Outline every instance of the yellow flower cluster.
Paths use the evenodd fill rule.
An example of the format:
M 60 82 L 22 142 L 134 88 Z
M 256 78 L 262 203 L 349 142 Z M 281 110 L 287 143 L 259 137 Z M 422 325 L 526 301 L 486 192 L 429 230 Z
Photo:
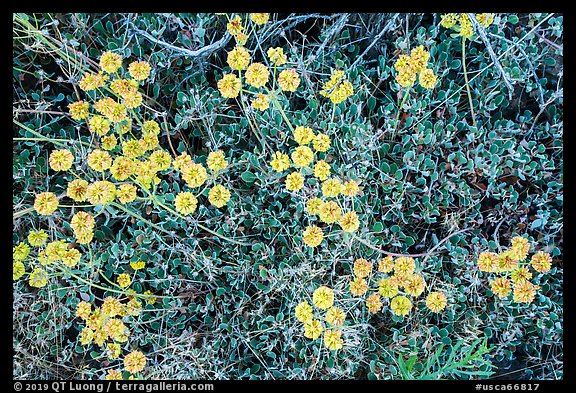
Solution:
M 303 324 L 304 331 L 303 332 L 304 337 L 313 340 L 317 340 L 324 332 L 324 346 L 330 350 L 338 350 L 343 348 L 342 330 L 337 328 L 343 326 L 346 318 L 346 314 L 343 309 L 334 305 L 334 291 L 330 288 L 326 286 L 320 286 L 313 292 L 312 301 L 315 308 L 322 311 L 323 315 L 315 317 L 313 307 L 306 301 L 300 302 L 295 308 L 294 313 L 297 320 Z
M 121 354 L 122 348 L 129 338 L 131 333 L 125 322 L 124 317 L 131 316 L 136 316 L 140 314 L 142 306 L 140 302 L 132 296 L 127 303 L 122 303 L 119 298 L 109 296 L 105 298 L 100 306 L 92 309 L 92 304 L 85 301 L 81 301 L 76 305 L 75 313 L 76 317 L 80 318 L 85 324 L 78 336 L 78 340 L 81 345 L 86 346 L 94 343 L 99 347 L 104 349 L 104 355 L 109 359 L 118 359 Z M 123 362 L 125 368 L 130 374 L 135 374 L 143 370 L 146 364 L 146 359 L 143 353 L 139 351 L 133 351 L 125 355 Z M 107 375 L 107 379 L 122 379 L 121 374 L 117 371 Z
M 424 279 L 416 270 L 416 264 L 413 258 L 406 256 L 402 256 L 395 259 L 391 256 L 387 256 L 378 261 L 376 272 L 373 263 L 363 258 L 356 259 L 353 265 L 353 276 L 348 287 L 353 296 L 363 296 L 369 292 L 370 282 L 374 282 L 377 286 L 376 293 L 369 294 L 365 301 L 368 311 L 373 314 L 378 313 L 383 307 L 383 299 L 389 299 L 390 308 L 393 314 L 400 316 L 408 315 L 413 306 L 413 300 L 417 298 L 425 291 L 426 283 Z M 448 303 L 444 293 L 435 291 L 429 293 L 426 299 L 426 305 L 432 312 L 438 312 L 444 309 Z
M 38 263 L 43 266 L 34 268 L 28 277 L 28 282 L 30 286 L 38 288 L 44 287 L 48 283 L 49 273 L 44 267 L 49 269 L 49 265 L 59 262 L 68 267 L 73 268 L 79 263 L 82 257 L 82 253 L 70 244 L 63 240 L 54 241 L 47 243 L 47 233 L 42 230 L 31 230 L 27 237 L 28 243 L 22 242 L 13 247 L 13 281 L 19 280 L 26 272 L 25 260 L 30 257 L 33 263 Z M 31 256 L 32 250 L 29 246 L 38 247 Z
M 432 69 L 427 68 L 427 64 L 431 54 L 421 45 L 411 50 L 410 56 L 404 54 L 399 56 L 394 65 L 394 67 L 397 71 L 396 80 L 402 87 L 410 87 L 415 83 L 417 78 L 421 86 L 427 89 L 433 89 L 437 83 L 437 78 Z
M 334 104 L 338 104 L 346 100 L 350 96 L 355 93 L 352 85 L 350 81 L 344 76 L 344 71 L 340 70 L 334 70 L 331 75 L 330 79 L 324 84 L 320 93 L 323 96 L 329 98 Z
M 250 53 L 244 46 L 248 38 L 241 17 L 237 15 L 234 19 L 230 20 L 227 25 L 228 32 L 235 37 L 237 46 L 227 53 L 227 63 L 231 70 L 237 71 L 238 75 L 234 73 L 226 73 L 217 83 L 218 89 L 223 98 L 236 98 L 242 92 L 243 82 L 256 89 L 264 88 L 268 90 L 266 86 L 269 82 L 271 73 L 267 66 L 260 62 L 254 62 Z M 300 83 L 300 77 L 296 69 L 289 68 L 280 71 L 276 80 L 281 90 L 291 92 L 295 92 Z M 274 76 L 277 67 L 287 64 L 287 57 L 282 47 L 272 47 L 265 51 L 274 67 Z M 256 95 L 251 104 L 253 108 L 264 111 L 270 107 L 270 98 L 274 96 L 274 92 L 266 92 L 270 94 L 260 92 L 256 93 L 248 91 Z M 257 24 L 264 24 L 269 19 L 269 14 L 252 14 L 249 18 Z
M 449 29 L 451 28 L 458 32 L 459 35 L 467 39 L 470 39 L 474 33 L 474 29 L 471 21 L 468 15 L 464 13 L 456 14 L 458 13 L 450 13 L 442 15 L 440 23 L 443 27 Z M 476 19 L 482 27 L 487 28 L 494 22 L 494 14 L 490 13 L 480 13 L 475 15 Z
M 498 275 L 490 280 L 490 288 L 493 294 L 500 299 L 507 299 L 512 292 L 513 294 L 512 301 L 518 303 L 531 303 L 534 299 L 537 291 L 540 287 L 530 282 L 535 273 L 546 273 L 550 271 L 552 267 L 552 258 L 549 253 L 543 251 L 539 251 L 532 255 L 529 262 L 528 258 L 531 246 L 529 241 L 526 237 L 520 236 L 514 236 L 511 240 L 511 244 L 509 248 L 504 250 L 498 254 L 488 251 L 484 251 L 479 254 L 477 261 L 477 265 L 480 271 L 487 273 L 494 273 Z M 533 269 L 534 273 L 529 269 Z

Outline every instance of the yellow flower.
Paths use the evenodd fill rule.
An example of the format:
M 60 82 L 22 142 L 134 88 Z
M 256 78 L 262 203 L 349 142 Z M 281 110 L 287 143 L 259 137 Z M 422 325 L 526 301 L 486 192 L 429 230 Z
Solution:
M 512 270 L 510 276 L 512 282 L 517 282 L 523 280 L 528 280 L 532 278 L 532 274 L 527 267 L 523 266 L 522 267 L 518 267 Z
M 123 156 L 119 156 L 114 159 L 110 172 L 115 179 L 119 181 L 123 181 L 127 179 L 134 174 L 135 168 L 135 163 L 129 158 Z
M 109 135 L 101 138 L 101 142 L 102 148 L 106 150 L 110 150 L 114 149 L 117 145 L 117 139 L 115 135 Z
M 110 296 L 105 298 L 103 304 L 102 302 L 101 310 L 102 314 L 103 314 L 109 317 L 114 317 L 120 313 L 120 309 L 122 308 L 122 305 L 118 299 L 114 297 Z
M 93 238 L 94 233 L 92 232 L 85 232 L 83 233 L 78 235 L 77 238 L 77 242 L 80 244 L 88 244 Z
M 91 117 L 88 121 L 88 130 L 101 136 L 106 135 L 110 129 L 110 122 L 104 116 L 96 115 Z
M 498 265 L 495 271 L 501 272 L 505 272 L 510 271 L 514 269 L 518 266 L 518 254 L 511 249 L 507 249 L 509 250 L 504 251 L 497 255 L 498 259 Z M 493 268 L 490 266 L 491 270 Z
M 75 311 L 75 315 L 86 321 L 90 315 L 92 310 L 91 308 L 92 308 L 91 304 L 88 303 L 84 301 L 80 301 L 77 305 Z
M 325 197 L 336 197 L 340 194 L 342 187 L 342 183 L 337 179 L 335 178 L 331 178 L 326 180 L 322 183 L 322 192 Z
M 471 22 L 468 17 L 465 13 L 461 13 L 460 16 L 460 31 L 459 35 L 465 38 L 469 38 L 474 34 L 474 30 Z
M 313 320 L 305 321 L 304 324 L 304 336 L 312 340 L 315 340 L 320 337 L 324 329 L 320 321 L 312 319 Z
M 398 82 L 400 86 L 404 87 L 408 87 L 412 86 L 415 82 L 417 77 L 417 74 L 411 69 L 413 68 L 409 68 L 399 72 L 396 77 L 396 81 Z
M 130 266 L 135 270 L 140 270 L 145 268 L 145 262 L 140 260 L 134 262 L 130 262 Z
M 214 172 L 219 171 L 224 169 L 228 166 L 228 162 L 225 158 L 223 151 L 219 150 L 218 151 L 209 153 L 206 162 L 209 169 Z
M 25 273 L 25 266 L 22 261 L 13 261 L 13 281 L 15 281 L 21 278 Z
M 175 207 L 176 211 L 183 215 L 187 215 L 192 214 L 196 210 L 198 201 L 196 197 L 192 193 L 188 192 L 180 192 L 175 199 Z
M 119 357 L 121 350 L 120 344 L 116 343 L 108 343 L 106 349 L 106 353 L 108 358 L 111 359 L 115 359 Z
M 243 31 L 242 22 L 241 18 L 237 15 L 235 18 L 230 21 L 227 25 L 227 30 L 231 35 L 235 36 L 239 34 Z
M 337 307 L 332 306 L 328 310 L 325 316 L 326 320 L 331 324 L 336 327 L 342 325 L 344 322 L 345 318 L 345 314 L 343 310 Z
M 149 158 L 150 162 L 152 162 L 156 167 L 157 171 L 164 171 L 169 169 L 172 160 L 170 154 L 164 150 L 160 149 L 152 152 Z
M 344 181 L 341 191 L 342 194 L 348 196 L 348 197 L 352 197 L 356 196 L 359 191 L 359 187 L 358 182 L 357 182 L 353 180 L 349 180 L 345 182 Z
M 190 188 L 196 188 L 201 186 L 206 180 L 208 176 L 205 168 L 200 164 L 192 163 L 187 165 L 182 168 L 182 177 Z
M 495 272 L 499 270 L 499 259 L 497 254 L 490 252 L 485 251 L 480 254 L 478 258 L 477 263 L 479 270 L 485 272 Z
M 343 345 L 343 340 L 341 336 L 342 332 L 339 330 L 334 330 L 326 329 L 324 333 L 324 341 L 325 347 L 329 349 L 330 350 L 337 350 L 342 349 Z
M 55 241 L 48 243 L 44 251 L 45 252 L 46 260 L 47 264 L 61 260 L 63 256 L 67 249 L 67 243 L 63 240 L 58 240 L 60 241 Z
M 286 69 L 279 73 L 277 80 L 278 84 L 283 91 L 295 92 L 300 83 L 300 77 L 295 69 Z
M 159 135 L 161 130 L 159 125 L 156 121 L 152 120 L 148 120 L 143 123 L 142 128 L 142 133 L 145 134 L 150 134 Z
M 125 273 L 121 273 L 117 278 L 117 282 L 121 288 L 127 288 L 131 283 L 131 279 L 129 275 Z
M 450 28 L 455 26 L 458 21 L 458 15 L 455 13 L 450 13 L 446 14 L 441 15 L 441 25 L 445 28 Z
M 444 309 L 447 305 L 447 301 L 446 297 L 444 293 L 438 291 L 434 291 L 429 293 L 426 298 L 426 304 L 427 308 L 436 313 Z
M 158 146 L 159 144 L 158 136 L 154 134 L 150 133 L 146 133 L 148 134 L 143 134 L 142 138 L 138 140 L 138 142 L 141 146 L 142 150 L 147 151 L 152 150 Z
M 315 198 L 311 198 L 307 201 L 306 208 L 308 214 L 315 215 L 319 214 L 320 208 L 323 202 L 322 199 L 318 198 L 319 197 L 313 197 Z
M 97 205 L 101 205 L 109 203 L 113 201 L 116 194 L 116 190 L 115 185 L 108 181 L 98 181 L 93 183 L 88 186 L 86 194 L 87 198 L 91 204 Z
M 221 185 L 216 185 L 209 190 L 208 200 L 211 202 L 210 203 L 218 208 L 223 207 L 230 199 L 231 195 L 229 190 L 225 187 Z
M 395 296 L 398 292 L 398 286 L 397 286 L 395 281 L 390 279 L 391 278 L 383 278 L 378 281 L 378 291 L 380 295 L 386 298 L 391 298 Z
M 297 191 L 301 189 L 304 185 L 304 178 L 301 174 L 297 172 L 292 172 L 294 173 L 289 174 L 286 179 L 285 182 L 287 190 L 292 191 Z
M 394 270 L 396 274 L 407 275 L 412 274 L 415 268 L 415 262 L 413 258 L 409 257 L 398 257 L 395 262 L 394 269 Z
M 81 345 L 87 345 L 91 343 L 94 337 L 94 331 L 88 327 L 84 327 L 81 331 L 78 337 Z
M 277 48 L 270 48 L 267 50 L 267 54 L 269 58 L 276 66 L 280 66 L 286 63 L 287 61 L 287 56 L 283 53 L 283 48 L 279 47 L 275 47 Z
M 378 294 L 371 294 L 366 300 L 366 305 L 370 313 L 375 314 L 379 312 L 382 308 L 382 303 L 380 299 L 380 295 Z
M 270 73 L 268 69 L 263 63 L 255 62 L 250 65 L 246 71 L 245 75 L 245 79 L 248 84 L 256 88 L 264 86 L 268 81 Z
M 128 94 L 123 97 L 122 104 L 127 108 L 133 109 L 138 107 L 142 104 L 143 100 L 143 95 L 139 92 L 133 92 Z
M 122 97 L 125 97 L 132 94 L 136 93 L 138 89 L 138 82 L 134 80 L 130 79 L 115 79 L 110 85 L 111 90 Z
M 333 223 L 338 221 L 341 215 L 341 210 L 337 203 L 333 201 L 328 201 L 330 202 L 325 202 L 320 206 L 319 217 L 322 222 L 329 224 Z
M 344 232 L 353 232 L 357 230 L 358 229 L 360 224 L 357 213 L 354 211 L 349 211 L 351 212 L 346 213 L 340 217 L 339 222 L 340 225 Z
M 228 51 L 227 58 L 227 62 L 230 67 L 234 70 L 245 70 L 248 66 L 250 62 L 251 58 L 250 53 L 243 46 L 237 46 L 229 52 Z
M 314 306 L 318 308 L 323 310 L 327 309 L 333 305 L 334 301 L 334 294 L 333 290 L 326 286 L 321 286 L 313 292 L 313 302 Z
M 299 145 L 306 145 L 311 142 L 314 138 L 314 136 L 315 136 L 313 131 L 310 127 L 298 126 L 294 131 L 294 138 Z
M 147 79 L 151 71 L 151 67 L 149 63 L 144 61 L 135 61 L 130 63 L 128 69 L 129 73 L 134 80 L 141 81 Z
M 313 318 L 313 311 L 312 307 L 308 302 L 304 301 L 298 304 L 295 308 L 295 315 L 298 321 L 299 321 L 303 323 L 311 321 Z
M 279 172 L 281 172 L 287 169 L 290 165 L 289 156 L 280 152 L 275 152 L 272 156 L 272 160 L 270 164 L 274 171 Z
M 129 140 L 122 143 L 122 154 L 126 157 L 124 158 L 129 158 L 133 159 L 141 155 L 145 152 L 138 140 Z
M 30 273 L 29 278 L 29 285 L 33 287 L 40 288 L 45 286 L 48 282 L 48 274 L 44 269 L 40 268 L 36 268 Z
M 405 70 L 411 69 L 412 65 L 410 56 L 406 55 L 407 54 L 403 54 L 398 57 L 394 64 L 394 69 L 395 67 L 396 71 L 401 72 Z
M 359 258 L 355 260 L 353 267 L 353 271 L 355 276 L 359 278 L 363 278 L 369 276 L 372 270 L 372 263 L 363 258 Z
M 251 105 L 252 107 L 261 111 L 264 111 L 269 108 L 269 96 L 265 94 L 261 93 L 258 93 L 255 99 L 253 100 Z
M 340 70 L 334 70 L 331 76 L 329 81 L 324 84 L 320 94 L 325 97 L 329 97 L 331 101 L 335 104 L 339 104 L 345 100 L 354 93 L 353 87 L 351 83 L 344 77 L 344 71 Z
M 102 172 L 110 168 L 112 164 L 112 158 L 108 152 L 101 150 L 97 149 L 89 153 L 87 157 L 88 165 L 93 169 L 99 172 Z
M 117 370 L 108 370 L 105 376 L 105 380 L 123 380 L 123 378 L 121 372 Z
M 258 25 L 261 25 L 266 23 L 269 19 L 269 13 L 250 13 L 250 19 L 255 23 Z
M 551 269 L 552 263 L 552 258 L 549 253 L 544 252 L 540 251 L 532 256 L 531 263 L 532 267 L 537 271 L 541 273 L 546 273 Z M 30 245 L 32 243 L 29 238 Z
M 90 91 L 95 89 L 104 87 L 106 85 L 106 81 L 110 78 L 101 71 L 97 74 L 89 73 L 84 74 L 80 80 L 79 79 L 78 86 L 84 91 Z
M 223 78 L 218 81 L 217 86 L 221 94 L 225 98 L 233 98 L 237 97 L 241 90 L 242 84 L 239 78 L 234 74 L 224 74 Z
M 419 82 L 421 86 L 427 89 L 432 89 L 436 86 L 437 82 L 437 77 L 434 73 L 432 69 L 425 69 L 420 73 L 419 78 Z
M 74 200 L 74 201 L 81 202 L 85 201 L 87 198 L 86 193 L 88 186 L 88 182 L 82 179 L 76 179 L 68 183 L 67 188 L 67 196 Z
M 49 163 L 51 168 L 56 171 L 66 171 L 70 169 L 74 160 L 74 156 L 69 150 L 65 149 L 59 150 L 52 150 L 52 151 L 49 157 Z
M 365 279 L 361 278 L 356 278 L 350 282 L 350 291 L 353 295 L 358 296 L 364 295 L 367 292 L 368 288 L 367 282 Z
M 89 113 L 88 110 L 89 110 L 89 106 L 88 102 L 82 101 L 77 101 L 79 102 L 70 103 L 68 106 L 70 115 L 73 119 L 77 120 L 81 120 L 87 118 Z
M 379 261 L 378 271 L 388 273 L 392 271 L 394 267 L 394 261 L 392 256 L 386 256 Z
M 34 204 L 34 208 L 36 212 L 42 215 L 50 215 L 58 208 L 59 202 L 58 197 L 54 193 L 50 192 L 44 192 L 36 195 Z
M 420 275 L 416 274 L 410 274 L 407 278 L 406 282 L 404 286 L 404 290 L 407 294 L 411 296 L 416 297 L 423 293 L 426 285 L 424 279 Z
M 520 262 L 521 261 L 525 260 L 527 256 L 530 249 L 530 244 L 528 239 L 524 237 L 519 236 L 515 236 L 511 241 L 511 248 L 514 252 Z
M 313 248 L 319 245 L 322 241 L 324 237 L 322 229 L 316 226 L 308 226 L 304 231 L 302 236 L 305 244 Z
M 70 267 L 74 267 L 80 262 L 81 256 L 82 255 L 77 249 L 71 248 L 66 251 L 62 256 L 62 263 L 67 266 Z
M 476 18 L 481 25 L 485 28 L 489 27 L 493 22 L 494 18 L 494 14 L 490 13 L 483 13 L 479 14 L 476 14 Z
M 319 160 L 314 166 L 314 174 L 318 179 L 322 181 L 327 179 L 329 177 L 330 173 L 330 165 L 323 160 Z
M 143 370 L 146 364 L 146 360 L 145 356 L 142 352 L 138 351 L 134 351 L 125 356 L 124 361 L 124 366 L 126 370 L 132 374 L 135 374 Z
M 407 297 L 403 296 L 396 296 L 391 300 L 390 307 L 392 311 L 395 315 L 402 316 L 407 315 L 410 311 L 412 307 L 412 303 L 411 302 Z
M 329 136 L 325 134 L 319 133 L 314 138 L 313 145 L 314 149 L 318 152 L 325 152 L 330 146 L 330 141 L 331 143 Z
M 108 51 L 106 51 L 101 55 L 99 64 L 102 69 L 108 73 L 113 73 L 117 71 L 122 65 L 122 59 L 121 55 Z
M 426 67 L 428 61 L 430 57 L 430 53 L 424 49 L 423 45 L 420 45 L 413 49 L 412 49 L 409 62 L 414 72 L 419 73 L 423 72 Z
M 48 235 L 44 230 L 42 230 L 32 231 L 34 230 L 30 231 L 27 238 L 28 242 L 30 245 L 38 247 L 44 245 L 47 239 Z
M 539 289 L 539 286 L 536 286 L 526 280 L 520 280 L 515 283 L 513 289 L 513 298 L 514 302 L 518 302 L 531 303 L 534 299 L 537 289 Z
M 13 260 L 18 261 L 23 261 L 28 256 L 30 252 L 30 248 L 28 244 L 22 242 L 17 245 L 17 246 L 13 247 Z
M 502 277 L 501 277 L 494 279 L 491 283 L 491 288 L 492 292 L 500 298 L 505 298 L 510 294 L 511 290 L 511 285 L 510 281 L 506 278 Z

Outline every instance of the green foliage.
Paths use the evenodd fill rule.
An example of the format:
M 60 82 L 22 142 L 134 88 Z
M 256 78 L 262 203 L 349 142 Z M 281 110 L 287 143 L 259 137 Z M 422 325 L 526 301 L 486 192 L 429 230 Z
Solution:
M 212 14 L 16 14 L 13 24 L 13 211 L 31 210 L 35 194 L 48 190 L 61 195 L 72 176 L 53 172 L 47 162 L 52 148 L 68 148 L 77 156 L 85 155 L 93 139 L 87 128 L 69 118 L 67 104 L 78 100 L 76 81 L 108 49 L 130 60 L 147 60 L 152 66 L 151 78 L 143 86 L 146 104 L 162 128 L 160 144 L 167 151 L 187 152 L 204 164 L 207 153 L 221 149 L 233 162 L 226 175 L 232 199 L 223 210 L 209 207 L 205 190 L 193 221 L 185 221 L 154 205 L 143 206 L 136 218 L 114 204 L 93 212 L 99 213 L 91 264 L 72 270 L 88 282 L 64 276 L 53 278 L 47 286 L 36 290 L 24 280 L 14 281 L 14 378 L 102 378 L 105 358 L 98 352 L 85 351 L 78 342 L 79 325 L 73 310 L 79 300 L 99 301 L 108 294 L 92 285 L 105 286 L 135 260 L 147 261 L 147 269 L 136 273 L 137 292 L 149 290 L 161 296 L 155 305 L 147 304 L 132 329 L 130 344 L 147 354 L 146 378 L 318 379 L 339 378 L 397 379 L 486 378 L 500 375 L 512 378 L 557 379 L 563 376 L 563 17 L 557 14 L 497 14 L 486 35 L 514 88 L 512 99 L 480 37 L 467 42 L 465 59 L 478 129 L 473 126 L 463 74 L 461 38 L 439 25 L 441 14 L 271 14 L 271 20 L 250 36 L 246 44 L 258 61 L 265 61 L 265 49 L 281 45 L 302 80 L 298 90 L 279 99 L 292 124 L 308 125 L 317 130 L 331 130 L 332 147 L 327 158 L 339 176 L 361 179 L 361 192 L 353 202 L 362 224 L 356 234 L 374 248 L 338 233 L 314 251 L 301 242 L 301 232 L 309 223 L 303 199 L 294 197 L 283 187 L 284 177 L 270 169 L 271 154 L 287 145 L 292 135 L 279 111 L 244 112 L 240 104 L 219 95 L 217 81 L 227 72 L 226 53 L 236 45 L 226 30 L 227 16 Z M 348 315 L 344 349 L 335 353 L 303 337 L 293 309 L 320 285 L 330 285 L 338 296 L 347 290 L 355 258 L 380 259 L 378 249 L 399 253 L 425 253 L 437 245 L 436 252 L 418 261 L 426 271 L 426 280 L 448 294 L 449 307 L 437 315 L 420 306 L 403 320 L 389 313 Z M 535 283 L 542 287 L 533 303 L 521 306 L 494 299 L 475 264 L 481 250 L 497 251 L 515 235 L 524 235 L 555 258 L 552 270 Z M 395 81 L 394 60 L 420 44 L 431 52 L 430 64 L 440 80 L 432 91 L 414 85 L 402 105 L 403 92 Z M 57 216 L 41 217 L 34 213 L 14 217 L 13 245 L 25 240 L 30 229 L 46 229 L 50 241 L 71 236 L 72 209 L 65 209 Z M 335 107 L 317 92 L 335 68 L 346 70 L 355 94 Z M 181 186 L 167 177 L 158 185 L 166 204 L 171 205 Z M 199 228 L 198 224 L 244 244 L 233 243 Z

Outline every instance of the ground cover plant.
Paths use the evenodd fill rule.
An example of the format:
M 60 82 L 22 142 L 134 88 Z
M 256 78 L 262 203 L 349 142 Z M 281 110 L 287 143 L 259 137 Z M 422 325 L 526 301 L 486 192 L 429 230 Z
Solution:
M 555 13 L 383 14 L 131 14 L 14 14 L 13 22 L 13 377 L 22 379 L 562 379 L 563 372 L 563 16 Z

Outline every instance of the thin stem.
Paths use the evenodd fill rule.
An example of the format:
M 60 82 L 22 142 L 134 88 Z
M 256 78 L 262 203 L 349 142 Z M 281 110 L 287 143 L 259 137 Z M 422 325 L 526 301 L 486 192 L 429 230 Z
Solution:
M 472 118 L 473 124 L 476 129 L 478 129 L 475 117 L 475 115 L 469 83 L 466 67 L 465 52 L 466 54 L 466 39 L 467 38 L 463 37 L 462 42 L 462 59 L 463 69 L 469 104 L 471 111 Z

